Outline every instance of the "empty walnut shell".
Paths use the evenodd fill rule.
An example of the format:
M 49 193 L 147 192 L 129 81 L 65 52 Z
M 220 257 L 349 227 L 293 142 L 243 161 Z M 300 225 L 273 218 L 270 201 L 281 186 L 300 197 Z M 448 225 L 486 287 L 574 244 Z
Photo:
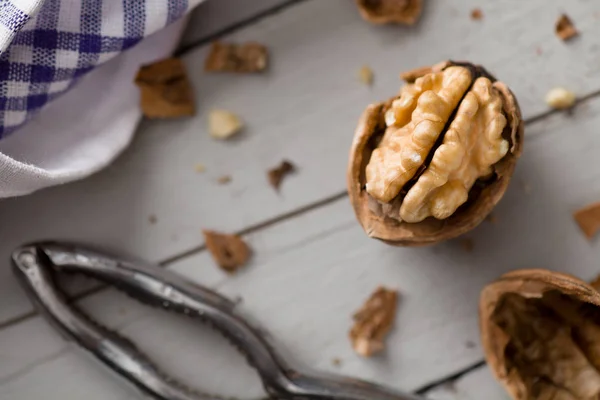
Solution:
M 495 282 L 485 287 L 481 294 L 479 311 L 482 343 L 487 361 L 493 373 L 515 400 L 547 399 L 564 400 L 590 400 L 600 398 L 600 294 L 590 285 L 570 275 L 538 269 L 514 271 L 503 276 Z
M 523 145 L 523 125 L 517 100 L 506 85 L 498 81 L 481 67 L 469 63 L 446 61 L 430 67 L 420 68 L 401 75 L 408 83 L 399 95 L 384 102 L 369 105 L 360 118 L 351 147 L 347 175 L 348 193 L 358 220 L 368 236 L 399 246 L 412 246 L 432 244 L 458 236 L 472 229 L 484 220 L 505 193 Z

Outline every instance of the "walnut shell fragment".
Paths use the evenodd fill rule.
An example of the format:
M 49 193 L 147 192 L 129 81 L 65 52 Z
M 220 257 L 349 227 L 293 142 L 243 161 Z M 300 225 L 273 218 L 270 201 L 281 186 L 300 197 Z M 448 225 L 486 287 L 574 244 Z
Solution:
M 274 189 L 278 191 L 283 180 L 287 175 L 293 173 L 296 169 L 293 163 L 287 160 L 283 160 L 279 165 L 275 167 L 268 170 L 267 176 L 269 183 Z
M 266 47 L 258 43 L 250 42 L 242 44 L 226 43 L 217 41 L 213 43 L 208 56 L 206 59 L 204 68 L 206 72 L 223 72 L 246 73 L 251 73 L 262 72 L 267 68 L 268 54 Z
M 251 251 L 248 245 L 238 235 L 226 234 L 208 230 L 203 230 L 206 246 L 214 259 L 221 269 L 229 273 L 233 273 L 246 264 L 251 255 Z
M 348 193 L 358 220 L 368 235 L 394 245 L 410 246 L 432 244 L 456 237 L 472 229 L 482 222 L 500 200 L 506 190 L 523 146 L 523 124 L 518 103 L 506 85 L 498 81 L 481 67 L 469 63 L 448 61 L 403 74 L 411 83 L 403 87 L 399 95 L 384 102 L 369 105 L 360 118 L 351 147 L 347 175 Z
M 357 0 L 357 4 L 361 15 L 366 21 L 376 24 L 398 23 L 402 24 L 413 25 L 419 19 L 422 9 L 422 0 Z
M 545 270 L 536 269 L 515 271 L 504 275 L 498 280 L 485 287 L 481 293 L 479 309 L 482 344 L 488 364 L 496 378 L 500 381 L 515 400 L 545 399 L 566 400 L 591 400 L 600 398 L 600 294 L 590 285 L 572 276 Z
M 349 333 L 352 346 L 356 353 L 367 358 L 384 349 L 384 338 L 392 327 L 396 315 L 397 297 L 397 291 L 387 289 L 383 287 L 378 287 L 363 306 L 353 315 L 354 324 Z
M 563 41 L 567 41 L 577 36 L 579 33 L 571 20 L 566 14 L 562 14 L 557 21 L 555 25 L 555 31 L 557 36 Z
M 600 229 L 600 203 L 594 203 L 576 211 L 573 216 L 580 228 L 589 241 L 593 238 Z
M 141 95 L 140 101 L 143 114 L 149 118 L 175 118 L 185 116 L 193 116 L 195 112 L 194 94 L 186 72 L 185 67 L 181 60 L 174 58 L 169 58 L 147 65 L 141 67 L 136 76 L 135 83 L 140 89 Z

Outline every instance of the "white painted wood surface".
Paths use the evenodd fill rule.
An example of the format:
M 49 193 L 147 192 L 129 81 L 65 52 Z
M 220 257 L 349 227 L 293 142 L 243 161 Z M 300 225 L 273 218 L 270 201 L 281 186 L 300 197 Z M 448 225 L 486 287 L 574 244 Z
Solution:
M 586 241 L 572 220 L 571 211 L 579 205 L 600 196 L 595 148 L 600 145 L 600 136 L 594 134 L 600 119 L 600 97 L 580 105 L 574 116 L 559 114 L 530 125 L 526 155 L 521 161 L 512 186 L 495 213 L 498 220 L 495 224 L 486 223 L 471 234 L 476 248 L 467 254 L 456 241 L 434 247 L 410 249 L 394 248 L 366 238 L 354 219 L 347 200 L 343 199 L 246 236 L 256 253 L 252 263 L 238 275 L 229 277 L 216 270 L 205 251 L 173 264 L 171 268 L 197 281 L 211 286 L 231 297 L 242 296 L 244 310 L 264 324 L 280 344 L 304 364 L 320 369 L 358 376 L 405 389 L 413 389 L 455 372 L 482 359 L 478 345 L 477 304 L 481 286 L 513 268 L 538 266 L 570 272 L 588 280 L 597 274 L 598 247 Z M 239 395 L 260 389 L 250 370 L 231 371 L 238 360 L 223 344 L 216 344 L 214 335 L 205 335 L 185 321 L 169 318 L 124 300 L 112 292 L 103 292 L 84 301 L 85 306 L 106 323 L 133 337 L 177 375 L 212 391 Z M 11 394 L 33 399 L 44 393 L 50 398 L 59 398 L 65 389 L 51 383 L 66 380 L 72 393 L 84 393 L 100 372 L 94 363 L 80 360 L 37 318 L 0 331 L 0 349 L 16 359 L 0 369 L 0 399 Z M 401 294 L 396 328 L 389 338 L 387 351 L 383 357 L 365 360 L 353 354 L 346 337 L 352 313 L 379 283 L 397 287 Z M 129 389 L 111 383 L 105 395 L 127 396 Z M 330 361 L 338 356 L 343 366 L 337 370 Z M 77 368 L 78 379 L 69 379 L 69 372 Z M 52 381 L 44 381 L 47 371 L 52 371 Z M 577 133 L 571 130 L 574 119 L 577 123 Z M 33 340 L 38 350 L 28 350 Z
M 287 0 L 210 0 L 204 2 L 195 9 L 180 44 L 180 48 L 186 48 L 194 44 L 223 30 L 252 19 L 268 11 L 291 2 Z
M 560 1 L 505 1 L 482 5 L 474 0 L 461 2 L 429 1 L 421 24 L 415 28 L 373 27 L 360 20 L 351 1 L 311 1 L 292 6 L 230 36 L 236 40 L 259 40 L 268 44 L 273 54 L 273 66 L 267 76 L 211 76 L 200 73 L 206 49 L 201 48 L 185 56 L 198 95 L 199 115 L 187 121 L 145 122 L 132 148 L 107 170 L 83 182 L 0 203 L 0 217 L 3 223 L 0 257 L 6 259 L 13 246 L 37 238 L 66 238 L 90 241 L 154 261 L 170 257 L 200 244 L 200 227 L 237 231 L 343 191 L 347 151 L 356 119 L 367 102 L 387 97 L 398 89 L 397 71 L 451 57 L 481 62 L 513 88 L 528 118 L 546 111 L 542 98 L 547 89 L 562 84 L 584 95 L 600 89 L 599 55 L 596 41 L 600 30 L 595 14 L 600 7 L 591 1 L 570 2 L 568 10 Z M 587 279 L 598 274 L 598 246 L 580 235 L 569 214 L 577 207 L 600 198 L 600 167 L 597 155 L 600 99 L 591 99 L 578 107 L 574 116 L 555 115 L 528 126 L 525 152 L 512 186 L 496 212 L 497 224 L 487 223 L 474 232 L 475 250 L 467 255 L 456 242 L 420 249 L 395 249 L 367 239 L 356 223 L 346 198 L 247 235 L 257 254 L 249 268 L 233 278 L 220 274 L 203 251 L 171 265 L 173 269 L 229 295 L 244 297 L 243 308 L 260 320 L 295 357 L 310 366 L 379 381 L 410 390 L 455 372 L 483 358 L 479 349 L 466 343 L 478 343 L 476 307 L 479 290 L 486 282 L 513 268 L 538 266 L 567 271 Z M 257 379 L 216 335 L 189 326 L 187 322 L 136 305 L 109 291 L 87 298 L 83 304 L 103 321 L 130 335 L 172 371 L 203 388 L 225 394 L 251 394 L 260 391 Z M 0 398 L 21 399 L 97 398 L 134 399 L 139 395 L 86 358 L 78 356 L 36 316 L 0 330 Z M 402 294 L 397 323 L 384 357 L 364 361 L 353 354 L 346 338 L 351 314 L 380 282 L 398 287 Z M 248 127 L 243 136 L 229 143 L 212 142 L 205 132 L 205 114 L 213 107 L 230 108 L 247 121 Z M 0 322 L 32 310 L 6 268 L 0 270 Z M 285 182 L 279 196 L 267 186 L 264 171 L 286 157 L 298 164 L 300 172 Z M 560 11 L 567 11 L 583 34 L 567 46 L 553 36 L 553 23 Z M 375 69 L 375 85 L 370 89 L 360 85 L 354 75 L 363 63 Z M 469 20 L 470 9 L 482 6 L 485 20 L 476 22 Z M 234 182 L 227 186 L 217 186 L 216 178 L 231 173 Z M 193 170 L 196 163 L 206 164 L 207 173 L 199 175 Z M 339 370 L 330 364 L 334 356 L 343 359 Z M 159 223 L 150 226 L 148 216 L 155 213 Z
M 300 3 L 227 37 L 232 40 L 257 40 L 268 44 L 273 56 L 270 72 L 263 76 L 208 75 L 201 73 L 206 47 L 185 56 L 197 94 L 199 108 L 197 117 L 186 120 L 143 123 L 134 145 L 112 167 L 85 181 L 49 190 L 24 198 L 3 201 L 0 205 L 0 217 L 7 228 L 0 238 L 0 258 L 6 258 L 14 246 L 28 240 L 51 237 L 90 241 L 155 261 L 167 258 L 201 244 L 200 227 L 237 231 L 343 191 L 348 147 L 357 118 L 366 104 L 397 92 L 399 71 L 451 57 L 482 62 L 513 88 L 528 118 L 547 110 L 541 98 L 548 89 L 560 83 L 584 95 L 600 88 L 600 57 L 595 40 L 600 33 L 593 11 L 600 7 L 589 1 L 573 2 L 568 10 L 583 35 L 567 46 L 553 35 L 554 19 L 562 9 L 562 2 L 542 0 L 526 2 L 511 0 L 485 5 L 483 22 L 470 21 L 470 9 L 481 4 L 474 0 L 460 2 L 430 1 L 418 27 L 374 27 L 361 20 L 353 3 L 346 0 L 314 1 Z M 238 113 L 248 124 L 245 134 L 228 143 L 211 141 L 206 132 L 206 116 L 211 108 L 228 108 Z M 6 269 L 0 270 L 0 322 L 31 310 Z M 266 185 L 265 171 L 283 158 L 288 158 L 299 166 L 300 172 L 285 182 L 279 195 Z M 357 82 L 356 71 L 363 64 L 370 64 L 376 72 L 374 87 L 368 89 Z M 215 179 L 227 173 L 234 179 L 230 185 L 218 186 Z M 206 165 L 207 173 L 197 174 L 193 168 L 198 162 Z M 157 226 L 149 226 L 148 216 L 157 215 Z
M 440 386 L 428 392 L 427 397 L 436 400 L 478 400 L 482 399 L 489 400 L 508 400 L 509 396 L 500 385 L 494 379 L 490 371 L 487 367 L 482 367 L 463 376 L 455 381 Z

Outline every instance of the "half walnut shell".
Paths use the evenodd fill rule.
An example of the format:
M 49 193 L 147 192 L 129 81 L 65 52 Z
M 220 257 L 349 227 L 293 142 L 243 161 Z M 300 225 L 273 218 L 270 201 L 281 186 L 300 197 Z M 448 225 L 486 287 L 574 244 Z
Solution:
M 523 125 L 517 100 L 506 85 L 498 81 L 483 68 L 469 63 L 448 61 L 429 67 L 421 68 L 401 75 L 408 83 L 396 97 L 384 102 L 369 105 L 360 118 L 350 152 L 347 180 L 349 196 L 359 222 L 368 235 L 394 245 L 411 246 L 431 244 L 456 237 L 472 229 L 484 220 L 505 193 L 523 145 Z
M 600 398 L 600 294 L 590 285 L 570 275 L 537 269 L 516 271 L 506 274 L 495 282 L 485 287 L 481 294 L 479 311 L 482 343 L 488 364 L 496 378 L 500 381 L 515 400 L 545 399 L 566 400 L 590 400 Z

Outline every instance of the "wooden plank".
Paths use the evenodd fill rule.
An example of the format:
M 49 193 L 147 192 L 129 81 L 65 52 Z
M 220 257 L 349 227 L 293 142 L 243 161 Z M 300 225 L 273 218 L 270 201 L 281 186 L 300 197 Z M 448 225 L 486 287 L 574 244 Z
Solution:
M 600 70 L 596 69 L 598 53 L 593 39 L 600 33 L 589 2 L 572 2 L 569 12 L 583 35 L 568 46 L 554 37 L 552 25 L 562 6 L 559 1 L 538 0 L 524 3 L 514 0 L 485 5 L 483 22 L 469 20 L 470 8 L 481 5 L 471 0 L 456 4 L 440 0 L 429 2 L 422 21 L 416 28 L 371 26 L 360 19 L 353 4 L 344 0 L 307 1 L 229 36 L 233 40 L 256 40 L 266 43 L 274 56 L 269 74 L 256 76 L 208 75 L 201 73 L 205 47 L 184 57 L 198 95 L 199 113 L 194 119 L 143 123 L 135 143 L 112 167 L 85 181 L 49 190 L 28 197 L 1 201 L 0 216 L 5 227 L 0 240 L 0 259 L 5 259 L 16 245 L 39 238 L 62 238 L 89 241 L 155 261 L 167 258 L 201 244 L 200 227 L 237 231 L 343 191 L 347 152 L 356 120 L 367 102 L 388 97 L 398 89 L 398 71 L 450 57 L 470 59 L 482 62 L 513 87 L 528 117 L 547 109 L 541 99 L 548 88 L 562 83 L 583 94 L 600 88 Z M 228 108 L 238 113 L 247 123 L 245 134 L 229 142 L 216 142 L 206 135 L 206 114 L 213 108 Z M 0 323 L 30 310 L 5 267 L 0 270 Z M 279 195 L 266 184 L 265 171 L 284 157 L 298 164 L 300 172 L 285 182 Z M 358 84 L 355 74 L 361 64 L 371 64 L 377 76 L 371 89 Z M 233 176 L 231 185 L 217 186 L 216 178 L 227 173 Z M 199 175 L 193 168 L 198 162 L 207 166 L 207 172 Z M 157 225 L 147 222 L 154 213 Z M 539 45 L 543 51 L 540 56 L 535 51 Z
M 458 380 L 442 385 L 427 392 L 426 396 L 434 400 L 478 400 L 483 398 L 487 400 L 506 400 L 510 397 L 493 377 L 491 373 L 487 367 L 482 367 L 474 371 L 461 377 Z
M 600 117 L 600 97 L 580 105 L 573 117 L 562 113 L 530 125 L 526 153 L 519 165 L 511 188 L 495 212 L 497 223 L 485 223 L 470 235 L 476 245 L 471 253 L 464 252 L 458 240 L 427 248 L 395 248 L 367 238 L 355 221 L 349 205 L 344 199 L 245 236 L 256 251 L 252 263 L 237 275 L 229 277 L 215 269 L 206 251 L 174 263 L 172 269 L 192 279 L 210 286 L 231 297 L 242 296 L 242 309 L 264 325 L 278 344 L 303 364 L 321 370 L 361 377 L 404 389 L 414 389 L 456 372 L 482 359 L 478 336 L 477 306 L 479 292 L 484 285 L 510 269 L 528 267 L 542 267 L 569 272 L 588 280 L 597 274 L 600 248 L 584 238 L 571 218 L 571 210 L 600 196 L 599 167 L 595 149 L 600 145 L 600 138 L 596 132 Z M 83 305 L 107 324 L 132 337 L 177 375 L 211 391 L 234 395 L 255 393 L 260 387 L 249 369 L 230 371 L 241 360 L 214 336 L 173 317 L 135 305 L 110 291 L 87 298 Z M 48 399 L 61 398 L 64 389 L 50 382 L 67 381 L 72 393 L 83 393 L 93 387 L 94 396 L 107 395 L 118 398 L 110 384 L 104 390 L 104 380 L 93 363 L 87 364 L 70 354 L 37 317 L 0 331 L 0 352 L 8 361 L 0 366 L 0 397 L 35 398 L 34 394 L 44 393 Z M 364 360 L 352 352 L 347 336 L 351 315 L 379 283 L 398 288 L 401 294 L 396 326 L 387 341 L 388 346 L 383 356 Z M 341 368 L 332 366 L 332 358 L 341 358 Z M 77 380 L 70 379 L 70 372 L 78 370 Z
M 251 1 L 243 0 L 209 0 L 199 5 L 192 13 L 187 27 L 180 44 L 180 48 L 186 48 L 215 34 L 244 22 L 249 21 L 256 17 L 270 10 L 275 10 L 288 4 L 293 3 L 288 0 L 255 0 Z

